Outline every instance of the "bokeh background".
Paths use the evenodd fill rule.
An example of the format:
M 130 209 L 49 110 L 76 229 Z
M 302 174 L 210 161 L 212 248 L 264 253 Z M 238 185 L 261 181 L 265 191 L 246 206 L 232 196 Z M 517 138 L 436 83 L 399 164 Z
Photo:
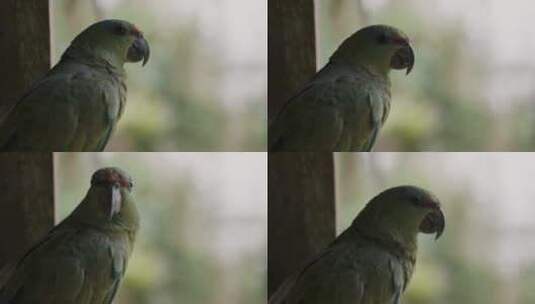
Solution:
M 146 66 L 127 64 L 128 105 L 115 134 L 107 147 L 107 151 L 265 151 L 266 136 L 267 50 L 267 1 L 227 0 L 52 0 L 51 5 L 53 64 L 57 62 L 72 39 L 87 26 L 99 20 L 111 18 L 124 19 L 136 24 L 144 33 L 151 46 L 151 58 Z
M 337 176 L 337 223 L 339 232 L 348 227 L 356 215 L 373 196 L 390 187 L 407 184 L 418 185 L 434 193 L 440 199 L 446 218 L 446 229 L 441 238 L 436 241 L 429 235 L 420 235 L 419 240 L 419 254 L 415 273 L 404 297 L 404 304 L 447 304 L 451 303 L 468 304 L 524 304 L 535 303 L 535 224 L 533 217 L 535 210 L 535 189 L 532 184 L 535 177 L 535 156 L 531 153 L 365 153 L 356 154 L 337 153 L 335 157 Z
M 267 158 L 265 153 L 60 153 L 55 155 L 57 220 L 65 218 L 84 197 L 89 187 L 91 174 L 97 169 L 106 166 L 117 166 L 126 170 L 134 178 L 134 194 L 141 217 L 141 227 L 119 296 L 117 304 L 174 304 L 179 303 L 198 304 L 265 304 L 267 267 Z
M 403 30 L 412 39 L 416 54 L 415 69 L 406 78 L 403 72 L 392 72 L 393 98 L 390 116 L 376 145 L 375 151 L 535 151 L 535 61 L 532 55 L 535 51 L 535 28 L 532 17 L 535 13 L 535 2 L 527 0 L 483 0 L 471 1 L 453 0 L 449 1 L 425 0 L 316 0 L 319 66 L 323 66 L 340 42 L 358 29 L 366 25 L 380 23 L 393 25 Z

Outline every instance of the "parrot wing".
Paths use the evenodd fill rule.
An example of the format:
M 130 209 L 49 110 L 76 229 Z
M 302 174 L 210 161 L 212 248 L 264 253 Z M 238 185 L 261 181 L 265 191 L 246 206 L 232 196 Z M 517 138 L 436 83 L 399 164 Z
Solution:
M 364 282 L 359 270 L 353 267 L 339 267 L 335 264 L 340 261 L 339 256 L 338 249 L 331 247 L 322 252 L 308 263 L 301 270 L 285 281 L 277 291 L 270 299 L 269 304 L 321 304 L 326 303 L 349 304 L 361 304 L 365 295 Z M 337 267 L 338 271 L 332 271 L 333 267 Z
M 113 281 L 111 289 L 107 293 L 105 297 L 104 304 L 110 304 L 113 302 L 125 273 L 127 264 L 128 257 L 127 248 L 118 248 L 111 246 L 109 249 L 110 258 L 112 259 L 111 277 Z
M 269 304 L 321 304 L 325 303 L 348 304 L 380 303 L 399 304 L 402 294 L 406 287 L 410 277 L 412 269 L 411 263 L 391 254 L 381 245 L 374 244 L 373 240 L 356 237 L 353 231 L 346 231 L 340 236 L 325 250 L 307 263 L 297 272 L 286 280 L 277 290 L 270 299 Z
M 0 149 L 6 151 L 22 149 L 35 150 L 46 150 L 48 146 L 67 149 L 67 144 L 74 135 L 78 113 L 70 99 L 64 92 L 65 79 L 63 77 L 53 76 L 45 79 L 32 88 L 13 108 L 4 121 L 0 129 Z
M 126 100 L 126 96 L 117 92 L 117 91 L 109 85 L 105 85 L 106 89 L 102 91 L 102 100 L 105 106 L 105 127 L 103 132 L 104 136 L 100 136 L 100 140 L 97 140 L 96 148 L 94 150 L 100 152 L 104 150 L 111 136 L 114 131 L 118 121 L 122 115 L 124 111 L 124 107 Z M 126 86 L 122 88 L 126 91 Z
M 53 230 L 49 235 L 27 253 L 20 261 L 14 273 L 8 282 L 2 289 L 0 293 L 4 298 L 15 303 L 66 304 L 112 303 L 124 274 L 126 268 L 127 252 L 101 232 L 92 230 L 67 227 L 59 228 Z M 46 299 L 41 299 L 44 294 L 48 295 Z
M 369 108 L 371 109 L 371 134 L 369 138 L 364 145 L 363 151 L 370 152 L 375 144 L 379 131 L 383 125 L 387 118 L 390 110 L 390 103 L 388 102 L 384 103 L 380 102 L 381 98 L 378 94 L 371 92 L 368 99 Z
M 2 287 L 6 285 L 9 279 L 13 274 L 16 268 L 17 263 L 15 262 L 7 262 L 0 270 L 0 295 L 1 293 Z M 0 304 L 2 304 L 1 301 Z
M 58 68 L 58 71 L 53 70 L 27 93 L 14 107 L 4 121 L 0 129 L 0 150 L 66 151 L 95 150 L 102 150 L 108 139 L 121 112 L 117 100 L 119 93 L 113 91 L 101 75 L 85 65 L 72 65 L 68 67 Z
M 401 298 L 402 294 L 406 288 L 409 280 L 410 274 L 406 272 L 406 271 L 397 260 L 395 263 L 394 260 L 390 260 L 389 265 L 389 271 L 392 278 L 392 290 L 394 291 L 394 295 L 392 304 L 401 304 Z
M 354 72 L 343 71 L 333 76 L 333 72 L 329 71 L 328 77 L 322 77 L 321 72 L 303 91 L 289 101 L 271 123 L 269 130 L 269 151 L 327 151 L 370 150 L 373 144 L 384 117 L 383 103 L 380 95 L 373 92 L 373 87 L 369 86 L 368 81 L 364 76 Z
M 14 272 L 5 286 L 3 286 L 1 293 L 3 297 L 14 303 L 40 303 L 44 304 L 63 303 L 67 304 L 82 303 L 78 301 L 85 279 L 85 273 L 79 259 L 74 258 L 66 255 L 47 255 L 46 253 L 52 249 L 60 242 L 66 238 L 76 237 L 76 230 L 69 230 L 55 229 L 48 234 L 47 237 L 31 249 L 19 262 Z M 43 294 L 50 295 L 45 299 L 41 298 Z
M 332 151 L 341 135 L 343 128 L 343 115 L 337 107 L 337 104 L 328 99 L 331 96 L 325 96 L 333 90 L 336 85 L 332 83 L 317 85 L 311 85 L 294 98 L 288 101 L 286 105 L 270 126 L 269 131 L 270 142 L 269 151 Z
M 301 270 L 295 273 L 284 281 L 278 288 L 275 293 L 271 296 L 269 300 L 269 304 L 283 304 L 290 303 L 287 299 L 292 293 L 298 281 L 301 279 L 307 268 L 312 266 L 324 256 L 330 253 L 330 249 L 326 249 L 326 250 L 316 256 L 310 260 L 305 263 Z

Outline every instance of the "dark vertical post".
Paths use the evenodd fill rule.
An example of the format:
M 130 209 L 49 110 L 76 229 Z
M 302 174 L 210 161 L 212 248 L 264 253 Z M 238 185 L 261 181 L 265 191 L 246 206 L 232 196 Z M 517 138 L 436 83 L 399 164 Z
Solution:
M 332 153 L 269 153 L 268 160 L 268 296 L 273 293 L 285 277 L 306 259 L 316 253 L 335 237 L 334 173 Z M 313 76 L 316 70 L 315 21 L 313 0 L 268 0 L 268 116 L 270 120 L 277 113 L 288 99 L 308 80 Z
M 49 8 L 47 0 L 1 0 L 0 5 L 0 63 L 3 75 L 0 79 L 0 91 L 3 95 L 0 99 L 0 123 L 6 113 L 29 87 L 36 80 L 43 76 L 50 69 L 50 39 Z
M 14 260 L 38 240 L 46 234 L 54 224 L 53 158 L 52 153 L 0 153 L 0 202 L 0 229 L 1 233 L 0 242 L 0 268 L 6 263 Z
M 21 254 L 52 227 L 54 223 L 53 170 L 52 153 L 0 153 L 0 268 Z M 1 0 L 0 5 L 0 65 L 4 74 L 0 79 L 0 91 L 3 95 L 0 99 L 0 123 L 6 113 L 29 87 L 33 82 L 41 77 L 50 69 L 50 41 L 49 8 L 47 0 Z
M 297 94 L 296 90 L 314 75 L 316 68 L 315 33 L 314 0 L 268 0 L 268 117 L 272 118 L 292 95 Z
M 318 252 L 335 238 L 335 206 L 333 153 L 280 153 L 269 153 L 268 160 L 268 294 L 271 295 L 285 278 L 293 272 L 309 258 Z

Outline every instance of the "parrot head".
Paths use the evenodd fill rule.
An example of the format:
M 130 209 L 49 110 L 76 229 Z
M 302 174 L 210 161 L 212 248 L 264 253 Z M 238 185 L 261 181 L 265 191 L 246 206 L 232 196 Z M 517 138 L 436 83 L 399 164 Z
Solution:
M 435 239 L 438 239 L 442 234 L 445 228 L 445 217 L 442 211 L 440 203 L 434 195 L 427 191 L 418 187 L 412 186 L 400 186 L 388 189 L 379 194 L 371 200 L 357 217 L 355 223 L 361 221 L 363 225 L 372 225 L 371 229 L 383 230 L 387 233 L 393 236 L 408 239 L 415 237 L 418 232 L 429 234 L 436 233 Z
M 142 32 L 134 25 L 126 21 L 120 20 L 105 20 L 93 24 L 80 33 L 72 42 L 66 53 L 73 52 L 81 52 L 98 60 L 104 60 L 115 66 L 121 67 L 126 62 L 137 62 L 142 61 L 143 67 L 150 58 L 150 50 L 149 45 Z
M 106 216 L 111 220 L 116 216 L 120 215 L 123 209 L 123 205 L 129 200 L 133 185 L 132 179 L 121 169 L 113 167 L 98 169 L 92 176 L 91 183 L 92 188 L 98 189 L 105 197 L 102 201 Z
M 348 61 L 359 66 L 363 66 L 369 69 L 386 75 L 392 69 L 406 69 L 406 74 L 409 74 L 413 67 L 415 62 L 415 57 L 413 49 L 407 36 L 399 30 L 393 27 L 385 25 L 373 25 L 361 29 L 345 40 L 331 58 L 331 60 L 337 60 Z

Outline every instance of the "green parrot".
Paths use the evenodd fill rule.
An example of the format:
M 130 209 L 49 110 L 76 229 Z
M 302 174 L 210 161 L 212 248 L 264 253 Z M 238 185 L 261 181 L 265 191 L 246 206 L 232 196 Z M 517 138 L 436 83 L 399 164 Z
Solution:
M 93 174 L 90 188 L 85 198 L 72 213 L 51 231 L 21 258 L 5 284 L 0 290 L 0 299 L 10 304 L 109 304 L 113 301 L 125 272 L 139 226 L 139 216 L 131 194 L 132 180 L 125 172 L 117 168 L 103 168 Z
M 415 267 L 417 248 L 417 236 L 418 232 L 429 233 L 436 233 L 436 238 L 440 237 L 445 227 L 445 219 L 438 200 L 431 194 L 423 189 L 412 186 L 399 186 L 385 191 L 374 197 L 358 215 L 350 227 L 346 230 L 322 252 L 308 262 L 284 282 L 268 301 L 272 304 L 399 304 L 402 294 L 407 287 Z
M 19 100 L 0 123 L 0 151 L 39 151 L 43 152 L 62 151 L 103 151 L 123 112 L 126 104 L 126 75 L 123 65 L 127 62 L 138 62 L 142 60 L 145 66 L 150 54 L 149 46 L 140 30 L 130 23 L 122 20 L 106 20 L 91 25 L 75 38 L 62 56 L 60 61 Z
M 407 36 L 397 29 L 386 25 L 376 25 L 362 28 L 344 41 L 331 57 L 327 65 L 320 70 L 309 82 L 305 84 L 298 94 L 289 100 L 278 114 L 270 121 L 268 135 L 270 152 L 284 151 L 311 152 L 318 151 L 371 151 L 374 145 L 379 131 L 388 117 L 391 97 L 389 73 L 391 69 L 407 69 L 407 74 L 412 70 L 414 63 L 414 53 Z

